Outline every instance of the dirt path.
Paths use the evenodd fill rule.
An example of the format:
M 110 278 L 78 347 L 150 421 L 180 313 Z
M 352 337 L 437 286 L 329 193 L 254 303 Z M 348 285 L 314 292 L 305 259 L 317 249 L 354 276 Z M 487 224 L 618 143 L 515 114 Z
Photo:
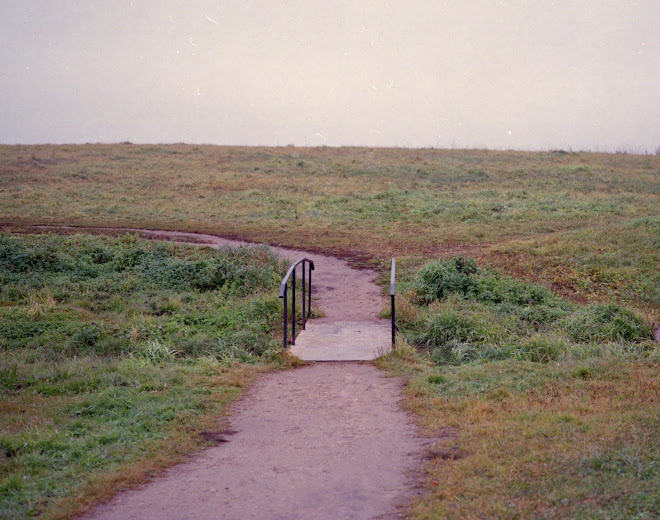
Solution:
M 226 436 L 227 442 L 206 450 L 189 462 L 174 467 L 163 477 L 143 487 L 123 493 L 85 518 L 126 520 L 215 519 L 348 519 L 397 518 L 398 507 L 409 500 L 420 444 L 413 427 L 399 406 L 401 383 L 395 379 L 386 377 L 371 365 L 352 363 L 318 363 L 311 366 L 276 374 L 265 375 L 250 389 L 231 419 L 231 429 L 237 433 Z
M 234 410 L 231 427 L 217 447 L 207 449 L 186 463 L 175 466 L 151 483 L 123 493 L 92 511 L 83 519 L 264 519 L 352 519 L 399 518 L 401 510 L 415 493 L 415 476 L 426 443 L 418 435 L 410 419 L 400 406 L 402 381 L 386 376 L 372 365 L 364 363 L 319 363 L 293 370 L 262 375 Z M 345 261 L 321 255 L 274 247 L 282 255 L 293 260 L 306 256 L 314 261 L 316 269 L 313 276 L 316 304 L 326 315 L 317 321 L 329 324 L 349 320 L 375 323 L 385 302 L 379 288 L 374 284 L 374 272 L 352 269 Z M 215 247 L 241 243 L 209 235 L 163 231 L 123 230 L 137 232 L 148 238 L 201 243 Z

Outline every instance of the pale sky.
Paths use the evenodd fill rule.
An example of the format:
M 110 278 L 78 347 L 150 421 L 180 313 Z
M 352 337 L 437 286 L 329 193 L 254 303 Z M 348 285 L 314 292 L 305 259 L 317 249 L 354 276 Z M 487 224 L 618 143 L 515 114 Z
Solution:
M 0 143 L 173 142 L 246 145 L 462 147 L 653 152 L 660 146 L 660 1 L 561 0 L 507 1 L 447 0 L 266 1 L 158 0 L 0 0 Z

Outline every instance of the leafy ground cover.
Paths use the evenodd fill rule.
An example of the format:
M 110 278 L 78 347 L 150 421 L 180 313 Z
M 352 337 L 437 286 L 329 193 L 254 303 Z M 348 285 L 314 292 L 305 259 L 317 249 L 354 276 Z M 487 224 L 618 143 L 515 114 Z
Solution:
M 403 313 L 399 313 L 399 324 L 407 341 L 427 350 L 434 362 L 457 365 L 465 362 L 496 360 L 515 358 L 535 362 L 549 362 L 569 356 L 575 357 L 600 355 L 603 351 L 615 351 L 620 355 L 629 354 L 636 358 L 655 357 L 658 350 L 651 333 L 651 324 L 638 314 L 615 303 L 580 305 L 562 299 L 544 287 L 519 281 L 491 270 L 479 268 L 473 258 L 454 257 L 447 260 L 433 261 L 422 267 L 408 292 L 402 295 Z
M 0 464 L 0 518 L 23 518 L 37 515 L 47 518 L 65 517 L 92 500 L 106 497 L 119 487 L 140 481 L 186 454 L 221 438 L 219 419 L 257 371 L 290 365 L 274 336 L 282 312 L 276 290 L 284 271 L 284 263 L 267 247 L 227 248 L 218 251 L 188 246 L 150 243 L 131 236 L 122 238 L 0 235 Z

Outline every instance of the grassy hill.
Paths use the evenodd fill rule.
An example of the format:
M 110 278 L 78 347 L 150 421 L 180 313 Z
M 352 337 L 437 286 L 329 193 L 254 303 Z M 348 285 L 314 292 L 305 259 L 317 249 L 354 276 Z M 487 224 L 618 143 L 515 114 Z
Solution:
M 328 148 L 267 148 L 173 145 L 116 145 L 36 146 L 0 146 L 0 220 L 10 225 L 61 224 L 146 227 L 212 232 L 264 242 L 318 249 L 376 262 L 396 254 L 417 265 L 426 258 L 465 253 L 514 276 L 539 283 L 578 300 L 618 300 L 657 315 L 660 306 L 659 243 L 660 156 L 591 153 L 413 149 Z
M 352 263 L 385 271 L 389 257 L 397 256 L 399 334 L 395 351 L 379 365 L 407 379 L 406 405 L 434 442 L 428 453 L 425 494 L 411 511 L 415 518 L 652 518 L 660 508 L 659 436 L 660 352 L 651 337 L 652 323 L 660 320 L 660 157 L 617 154 L 414 149 L 221 147 L 184 145 L 126 145 L 0 146 L 0 222 L 7 231 L 35 231 L 34 225 L 108 226 L 199 231 L 331 253 L 348 258 Z M 241 344 L 232 326 L 251 315 L 209 309 L 227 289 L 205 290 L 210 265 L 221 260 L 182 249 L 167 254 L 172 266 L 144 245 L 146 265 L 130 273 L 135 284 L 167 280 L 166 272 L 199 268 L 197 286 L 158 286 L 125 300 L 109 292 L 100 302 L 60 299 L 62 278 L 8 276 L 2 302 L 3 326 L 0 336 L 4 383 L 11 395 L 3 405 L 13 418 L 2 426 L 17 438 L 35 426 L 18 418 L 22 399 L 45 400 L 41 388 L 81 388 L 65 403 L 94 398 L 81 375 L 79 345 L 92 350 L 95 366 L 91 374 L 105 397 L 114 381 L 130 379 L 135 361 L 165 367 L 157 385 L 183 371 L 225 404 L 235 382 L 264 367 L 290 363 L 268 347 L 272 339 L 272 302 L 250 303 L 250 294 L 235 294 L 238 308 L 264 313 L 247 343 L 263 345 L 255 351 L 231 347 Z M 33 486 L 30 501 L 71 505 L 62 514 L 102 494 L 98 479 L 82 489 L 71 480 L 52 498 Z M 4 444 L 2 492 L 12 505 L 24 484 L 14 463 L 18 440 Z M 76 250 L 109 249 L 117 259 L 129 245 L 77 238 Z M 52 336 L 12 329 L 35 321 L 59 323 Z M 68 405 L 34 414 L 36 425 L 55 410 L 79 410 Z M 224 409 L 222 404 L 200 414 L 207 418 Z M 59 355 L 52 366 L 47 354 L 59 345 Z M 140 464 L 159 464 L 151 451 Z M 57 239 L 48 246 L 66 256 Z M 6 237 L 1 245 L 7 253 L 14 238 Z M 59 452 L 48 447 L 27 453 Z

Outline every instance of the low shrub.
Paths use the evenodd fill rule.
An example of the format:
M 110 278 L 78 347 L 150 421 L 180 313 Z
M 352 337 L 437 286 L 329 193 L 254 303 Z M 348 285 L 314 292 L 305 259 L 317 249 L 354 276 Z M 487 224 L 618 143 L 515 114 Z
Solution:
M 574 341 L 579 343 L 598 342 L 619 342 L 623 341 L 634 342 L 651 339 L 651 328 L 642 318 L 629 310 L 625 309 L 614 303 L 585 306 L 566 318 L 564 323 L 568 336 Z
M 277 328 L 282 310 L 276 291 L 286 266 L 272 250 L 263 246 L 213 249 L 143 241 L 131 236 L 121 238 L 78 236 L 14 236 L 0 234 L 0 325 L 0 349 L 36 349 L 66 356 L 95 354 L 103 356 L 132 355 L 154 362 L 199 355 L 252 362 L 276 348 L 272 332 Z
M 447 260 L 432 261 L 423 267 L 413 285 L 420 302 L 427 304 L 436 301 L 441 301 L 451 294 L 455 294 L 470 300 L 491 304 L 501 304 L 505 303 L 521 306 L 533 306 L 542 305 L 548 308 L 564 310 L 568 308 L 567 304 L 545 287 L 518 281 L 489 270 L 479 268 L 474 259 L 462 257 L 454 257 Z
M 439 364 L 458 364 L 474 361 L 488 361 L 515 358 L 541 363 L 546 363 L 568 355 L 576 359 L 583 359 L 607 353 L 642 358 L 654 357 L 656 350 L 636 346 L 648 343 L 651 338 L 650 327 L 636 314 L 615 304 L 601 304 L 579 307 L 563 300 L 544 287 L 518 281 L 478 267 L 474 260 L 459 257 L 430 262 L 421 269 L 413 284 L 414 294 L 411 299 L 419 303 L 415 313 L 407 311 L 408 315 L 415 315 L 415 320 L 405 320 L 404 332 L 412 343 L 427 350 L 432 361 Z M 605 351 L 603 344 L 609 344 Z
M 453 293 L 465 295 L 472 293 L 475 283 L 475 276 L 479 271 L 475 259 L 460 257 L 454 257 L 448 260 L 441 260 L 428 263 L 421 269 L 413 287 L 422 303 L 428 303 L 444 299 L 448 294 Z
M 450 342 L 473 344 L 500 344 L 507 338 L 508 332 L 505 326 L 493 319 L 490 313 L 469 311 L 452 308 L 448 308 L 434 314 L 430 314 L 426 321 L 424 329 L 418 338 L 417 343 L 428 347 L 440 346 Z

